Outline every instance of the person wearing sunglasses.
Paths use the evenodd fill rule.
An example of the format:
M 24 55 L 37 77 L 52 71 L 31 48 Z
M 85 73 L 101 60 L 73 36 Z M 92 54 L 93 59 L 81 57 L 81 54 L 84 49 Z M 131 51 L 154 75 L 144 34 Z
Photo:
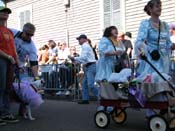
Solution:
M 24 23 L 23 30 L 21 31 L 19 31 L 15 29 L 11 29 L 12 33 L 13 31 L 15 42 L 16 50 L 20 61 L 20 65 L 24 67 L 27 60 L 31 68 L 32 74 L 36 80 L 39 79 L 38 74 L 38 64 L 37 51 L 34 41 L 33 42 L 32 38 L 34 35 L 36 29 L 34 25 L 30 23 L 26 23 L 25 25 Z

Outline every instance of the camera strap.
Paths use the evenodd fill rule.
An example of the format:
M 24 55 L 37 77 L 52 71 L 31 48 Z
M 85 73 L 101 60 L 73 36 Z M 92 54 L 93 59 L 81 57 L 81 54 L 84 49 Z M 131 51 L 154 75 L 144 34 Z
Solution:
M 113 42 L 109 37 L 108 39 L 112 44 L 115 52 L 116 51 L 117 51 L 115 46 Z M 116 56 L 116 60 L 119 60 L 118 56 L 116 54 L 115 58 Z
M 159 26 L 158 35 L 158 39 L 157 43 L 158 41 L 157 45 L 158 43 L 157 50 L 159 50 L 160 37 L 161 27 L 161 22 L 159 20 Z

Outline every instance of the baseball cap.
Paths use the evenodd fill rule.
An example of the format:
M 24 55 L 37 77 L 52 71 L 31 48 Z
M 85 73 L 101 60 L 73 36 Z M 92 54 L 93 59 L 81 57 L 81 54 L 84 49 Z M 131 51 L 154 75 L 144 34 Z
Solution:
M 11 9 L 10 9 L 4 6 L 6 5 L 1 1 L 0 2 L 0 12 L 3 11 L 7 11 L 9 15 L 11 13 L 12 13 Z
M 132 38 L 132 34 L 130 32 L 126 32 L 125 35 L 131 38 Z
M 87 36 L 85 34 L 81 34 L 80 36 L 75 39 L 79 40 L 83 38 L 86 39 L 87 39 Z

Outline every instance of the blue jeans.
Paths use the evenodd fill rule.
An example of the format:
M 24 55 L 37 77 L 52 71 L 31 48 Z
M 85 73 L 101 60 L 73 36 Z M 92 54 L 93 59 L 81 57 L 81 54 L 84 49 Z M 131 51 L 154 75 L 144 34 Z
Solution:
M 94 95 L 95 96 L 98 98 L 98 94 L 99 90 L 98 92 L 98 87 L 96 87 L 94 83 L 95 81 L 96 68 L 96 64 L 94 64 L 96 63 L 92 64 L 87 67 L 83 66 L 85 67 L 83 67 L 84 75 L 82 83 L 82 100 L 89 100 L 89 90 L 92 91 L 92 92 Z
M 10 91 L 7 87 L 7 81 L 8 75 L 7 77 L 8 71 L 9 62 L 7 60 L 0 58 L 0 117 L 4 116 L 9 114 L 10 108 Z

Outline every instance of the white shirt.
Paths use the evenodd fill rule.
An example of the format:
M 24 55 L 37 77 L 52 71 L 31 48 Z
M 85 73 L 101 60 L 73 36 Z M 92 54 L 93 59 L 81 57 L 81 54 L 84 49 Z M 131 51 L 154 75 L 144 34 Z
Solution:
M 79 57 L 76 57 L 74 58 L 77 63 L 82 63 L 84 65 L 91 62 L 96 62 L 96 61 L 93 50 L 92 49 L 88 43 L 83 43 L 81 46 L 81 52 Z
M 172 43 L 175 43 L 175 36 L 171 36 L 170 38 Z
M 15 42 L 14 40 L 17 52 L 18 55 L 21 62 L 25 62 L 25 57 L 28 56 L 29 60 L 32 61 L 36 61 L 38 60 L 37 55 L 37 50 L 35 45 L 33 41 L 32 40 L 29 42 L 24 41 L 20 38 L 18 37 L 19 36 L 15 37 Z M 19 32 L 19 31 L 15 29 L 9 29 L 13 32 L 14 36 Z
M 70 54 L 69 48 L 65 48 L 64 50 L 60 50 L 58 51 L 58 55 L 59 61 L 58 59 L 58 64 L 60 64 L 64 63 L 67 58 L 68 60 L 68 57 Z
M 56 56 L 57 55 L 57 51 L 56 48 L 52 48 L 52 50 L 50 47 L 49 52 L 49 56 Z

